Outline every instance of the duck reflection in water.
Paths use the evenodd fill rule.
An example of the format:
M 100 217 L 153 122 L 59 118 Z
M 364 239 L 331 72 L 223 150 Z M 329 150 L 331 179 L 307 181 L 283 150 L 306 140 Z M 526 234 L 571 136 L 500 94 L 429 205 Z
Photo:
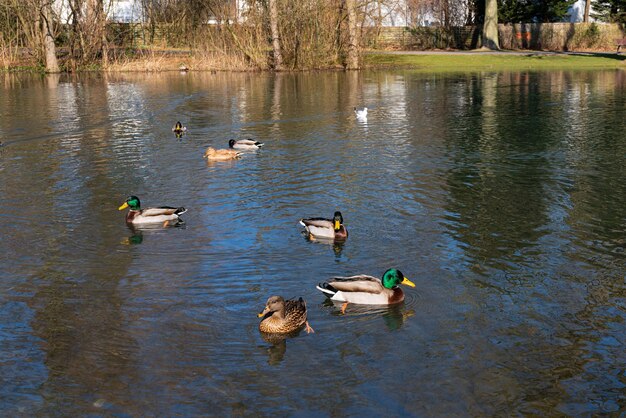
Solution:
M 323 302 L 323 307 L 329 307 L 333 308 L 332 315 L 346 317 L 353 321 L 361 321 L 365 319 L 382 318 L 388 330 L 393 331 L 399 330 L 407 319 L 415 315 L 414 309 L 408 309 L 403 302 L 398 304 L 385 306 L 373 305 L 352 305 L 348 311 L 342 313 L 342 304 L 328 299 Z
M 338 241 L 333 239 L 321 238 L 315 238 L 311 237 L 307 231 L 302 231 L 301 233 L 305 240 L 309 242 L 324 245 L 331 247 L 337 259 L 341 257 L 344 246 L 347 243 L 344 241 Z
M 286 353 L 286 349 L 287 339 L 294 338 L 298 336 L 301 333 L 302 328 L 287 334 L 267 333 L 261 332 L 262 339 L 272 345 L 268 347 L 262 347 L 267 351 L 268 359 L 268 364 L 273 365 L 277 365 L 282 362 Z
M 121 241 L 121 244 L 128 245 L 135 245 L 142 244 L 144 239 L 144 233 L 151 234 L 157 234 L 173 227 L 186 229 L 186 225 L 183 220 L 179 220 L 179 221 L 173 224 L 164 225 L 160 224 L 153 224 L 139 225 L 127 224 L 128 229 L 131 231 L 131 235 Z
M 143 234 L 141 230 L 135 230 L 131 227 L 132 235 L 124 239 L 123 239 L 121 243 L 125 245 L 134 245 L 141 244 L 143 241 Z
M 306 303 L 302 298 L 285 300 L 282 296 L 271 296 L 267 301 L 264 310 L 258 314 L 258 318 L 263 318 L 259 324 L 259 329 L 264 340 L 272 344 L 272 346 L 268 351 L 270 364 L 276 364 L 281 361 L 286 351 L 286 339 L 297 336 L 303 328 L 308 333 L 313 333 L 314 331 L 308 323 Z

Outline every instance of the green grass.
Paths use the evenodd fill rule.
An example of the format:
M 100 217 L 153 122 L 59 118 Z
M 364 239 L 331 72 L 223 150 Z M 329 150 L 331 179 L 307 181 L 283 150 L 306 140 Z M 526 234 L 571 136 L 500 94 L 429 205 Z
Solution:
M 517 55 L 503 53 L 493 53 L 467 52 L 459 54 L 441 52 L 412 54 L 408 53 L 365 52 L 364 57 L 364 68 L 409 68 L 416 71 L 428 72 L 432 71 L 463 72 L 467 71 L 540 70 L 613 69 L 621 69 L 626 70 L 626 53 L 619 54 L 603 53 L 593 53 L 573 55 L 569 54 L 551 54 L 530 51 Z M 39 66 L 23 66 L 0 67 L 0 73 L 13 72 L 43 72 L 43 68 Z M 81 67 L 80 71 L 97 71 L 102 67 L 97 63 Z M 172 59 L 178 60 L 178 55 L 166 54 Z M 157 57 L 165 56 L 157 53 Z
M 440 53 L 412 55 L 408 54 L 389 54 L 372 52 L 364 54 L 364 64 L 368 67 L 393 67 L 408 68 L 426 71 L 465 71 L 488 70 L 550 70 L 565 69 L 569 70 L 580 69 L 626 69 L 626 54 L 597 54 L 575 55 L 560 54 L 548 55 L 531 52 L 522 55 L 492 54 L 482 54 L 475 52 L 470 52 L 458 55 L 448 55 Z

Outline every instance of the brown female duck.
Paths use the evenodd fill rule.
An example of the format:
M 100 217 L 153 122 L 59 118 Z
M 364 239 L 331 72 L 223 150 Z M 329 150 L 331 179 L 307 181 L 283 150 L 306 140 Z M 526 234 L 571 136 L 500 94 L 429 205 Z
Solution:
M 208 147 L 203 157 L 208 159 L 206 160 L 217 161 L 224 161 L 236 159 L 240 157 L 240 152 L 234 150 L 228 149 L 217 149 L 210 147 Z
M 280 296 L 271 296 L 267 301 L 265 308 L 258 316 L 263 318 L 259 325 L 259 331 L 266 333 L 278 333 L 283 334 L 290 333 L 305 327 L 307 333 L 314 332 L 308 323 L 307 318 L 306 302 L 301 297 L 297 300 L 286 300 Z

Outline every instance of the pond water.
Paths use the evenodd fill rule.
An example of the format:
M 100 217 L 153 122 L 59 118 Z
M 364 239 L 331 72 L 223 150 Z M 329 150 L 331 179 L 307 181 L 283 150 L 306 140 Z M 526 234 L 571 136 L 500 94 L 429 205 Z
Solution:
M 622 71 L 429 74 L 406 70 L 288 74 L 193 73 L 35 76 L 6 74 L 0 78 L 0 406 L 4 416 L 194 416 L 198 415 L 313 416 L 469 416 L 626 414 L 626 73 Z M 418 286 L 405 289 L 406 301 L 389 309 L 349 305 L 344 315 L 315 288 L 317 283 L 336 275 L 369 274 L 379 277 L 389 267 L 397 267 Z M 268 341 L 258 332 L 258 315 L 269 295 L 305 298 L 314 333 Z M 186 206 L 183 225 L 131 231 L 118 208 L 130 194 L 139 196 L 143 206 Z M 330 216 L 340 209 L 350 236 L 343 245 L 307 240 L 298 222 L 301 217 Z M 231 162 L 209 163 L 201 157 L 207 145 L 225 149 L 230 138 L 252 138 L 266 143 L 262 149 Z M 189 128 L 180 140 L 170 130 L 178 119 Z M 369 108 L 367 121 L 355 119 L 354 106 Z

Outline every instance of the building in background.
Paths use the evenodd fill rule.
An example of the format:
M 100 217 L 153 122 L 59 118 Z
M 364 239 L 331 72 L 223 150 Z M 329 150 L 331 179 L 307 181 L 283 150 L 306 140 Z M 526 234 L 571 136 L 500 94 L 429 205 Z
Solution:
M 466 2 L 462 2 L 430 0 L 379 0 L 362 2 L 366 16 L 364 23 L 368 26 L 399 27 L 416 26 L 463 26 L 467 20 L 469 12 Z M 142 0 L 104 0 L 104 8 L 110 22 L 121 23 L 141 23 L 145 21 Z M 232 16 L 228 18 L 228 22 L 243 22 L 248 5 L 247 0 L 225 0 L 224 3 Z M 69 0 L 54 0 L 54 9 L 63 23 L 70 23 L 72 16 Z M 577 0 L 569 9 L 567 21 L 574 23 L 583 21 L 586 0 Z M 207 23 L 213 24 L 223 23 L 223 17 L 212 16 L 208 18 Z M 590 14 L 593 14 L 593 0 Z
M 584 12 L 586 0 L 578 0 L 568 9 L 569 22 L 574 23 L 584 22 Z M 592 22 L 596 20 L 591 16 L 594 12 L 594 1 L 591 2 L 589 21 Z

